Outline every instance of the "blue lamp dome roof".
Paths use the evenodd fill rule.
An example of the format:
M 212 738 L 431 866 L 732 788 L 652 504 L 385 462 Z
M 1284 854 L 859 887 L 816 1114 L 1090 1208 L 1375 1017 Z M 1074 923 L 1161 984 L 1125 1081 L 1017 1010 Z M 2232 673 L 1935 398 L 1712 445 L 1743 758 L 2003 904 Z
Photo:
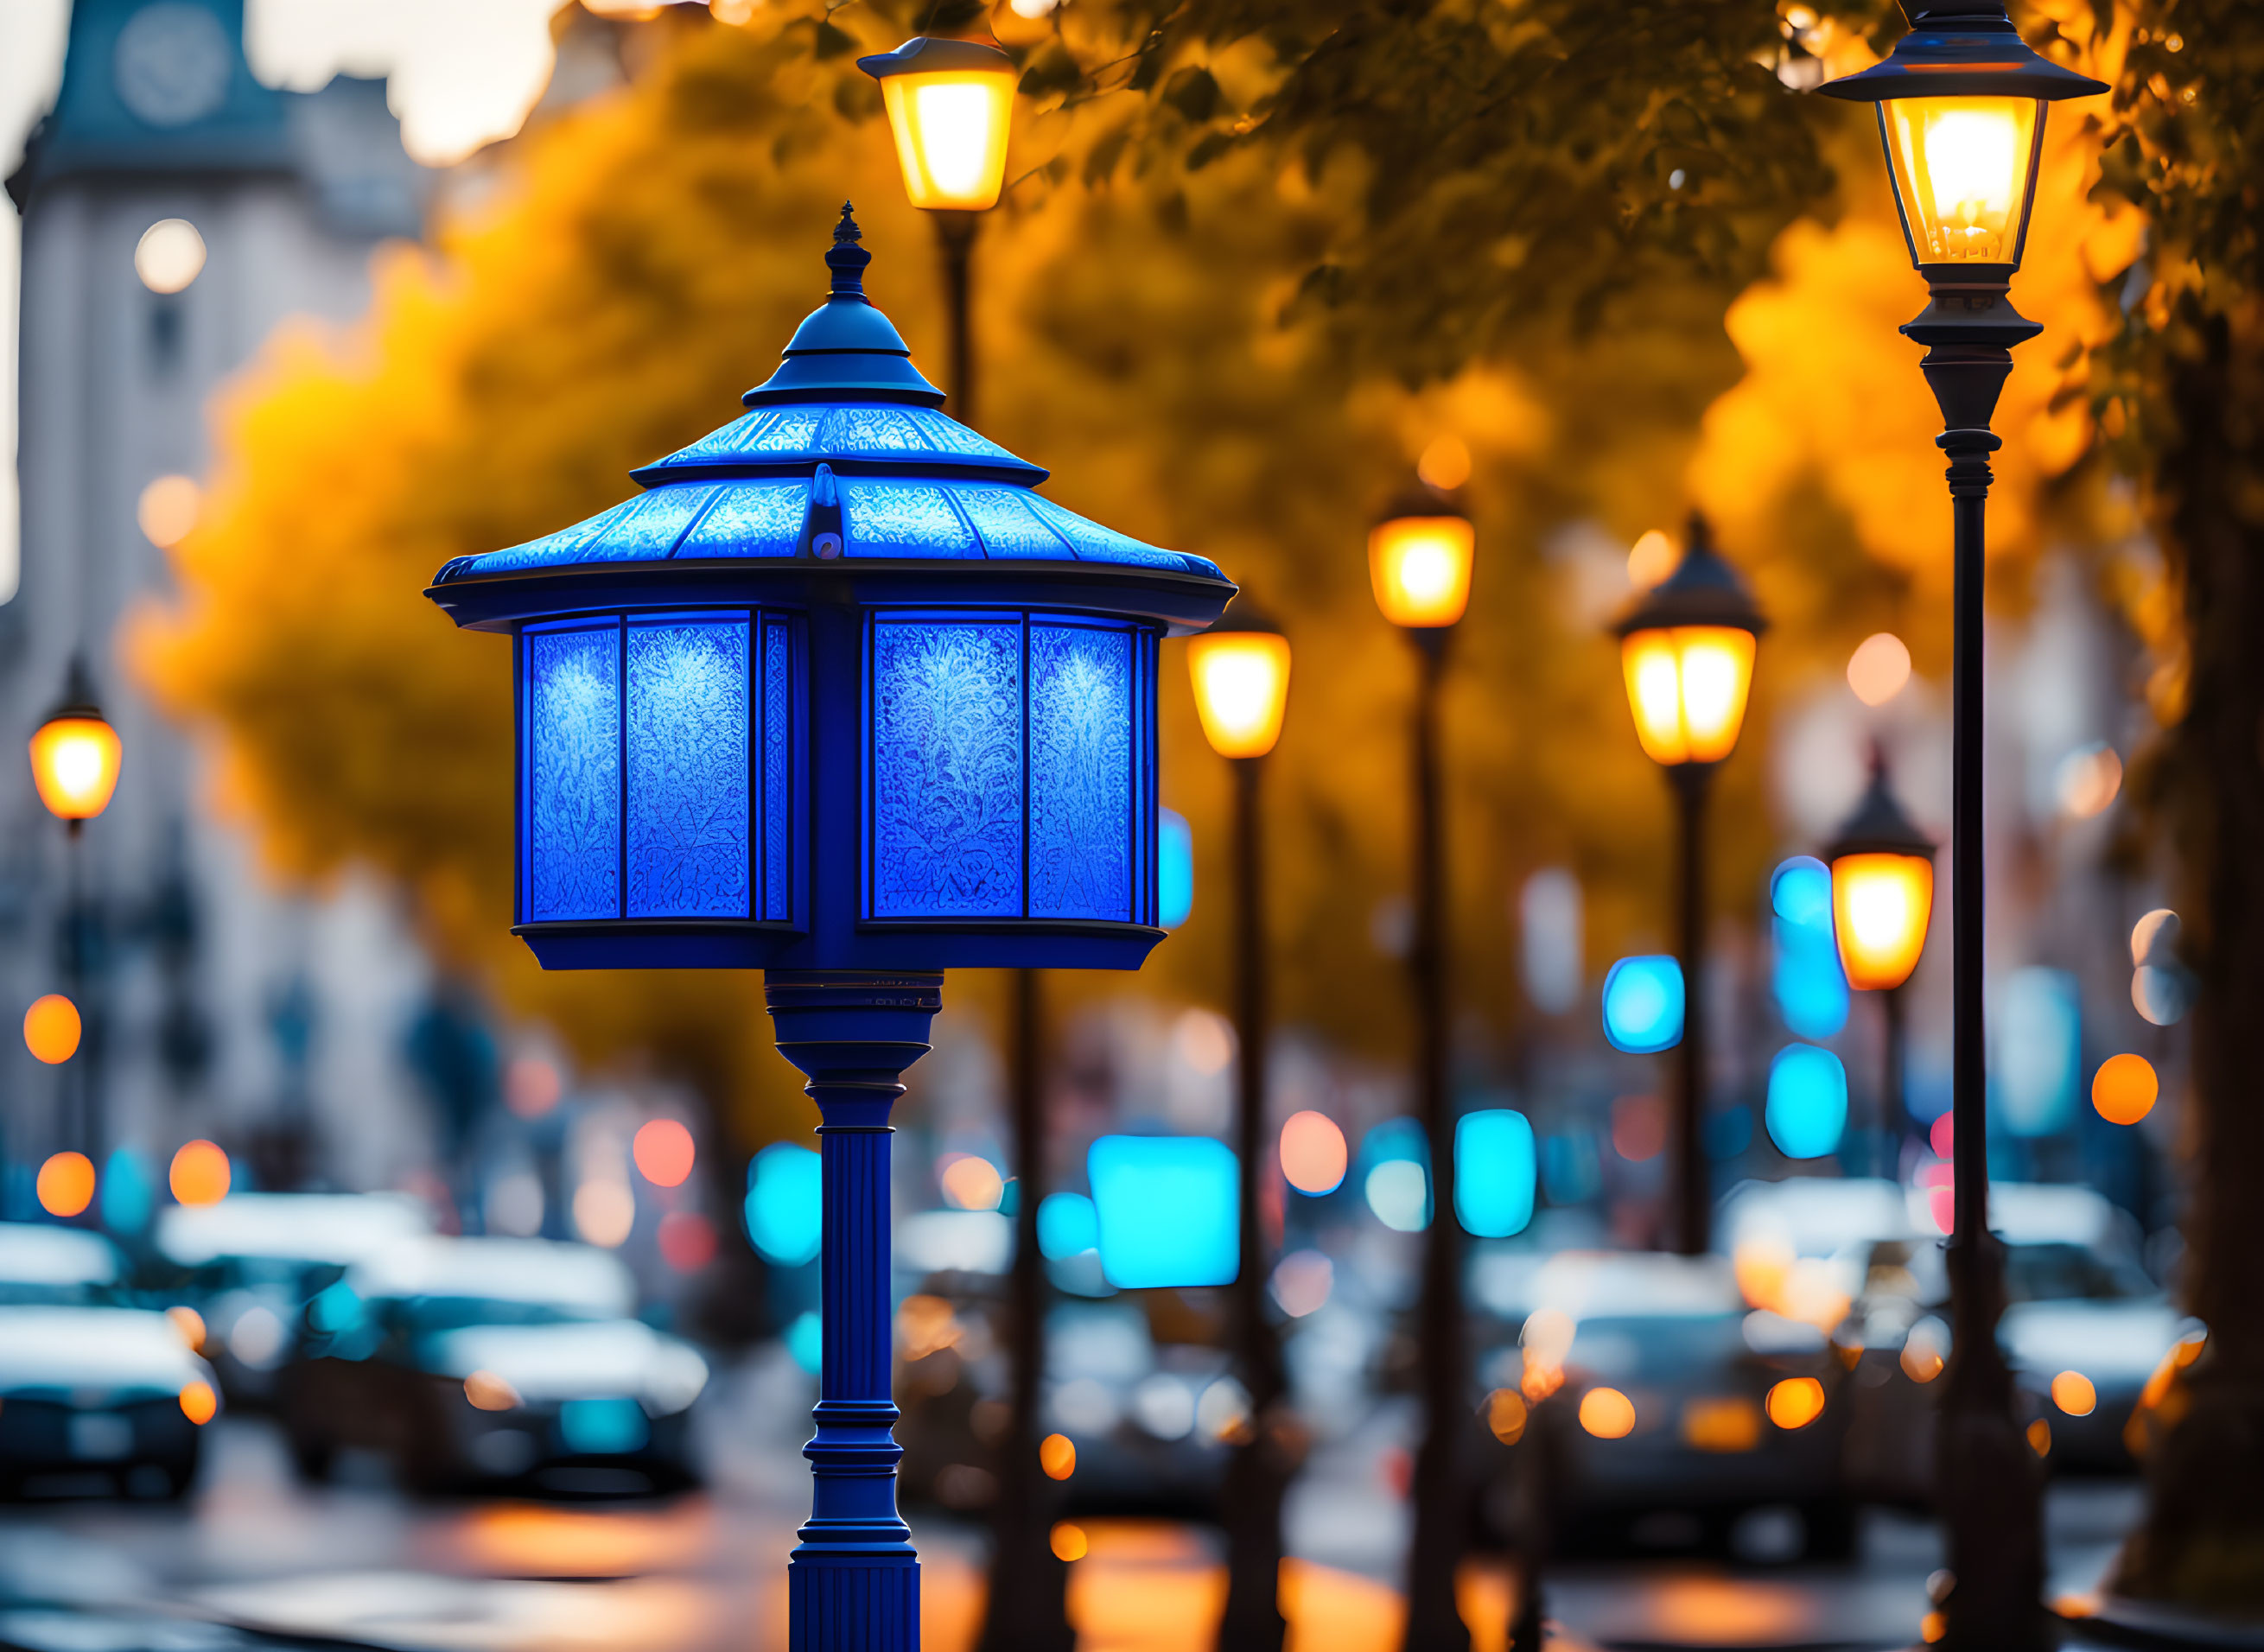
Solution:
M 1150 546 L 1080 517 L 1034 491 L 1049 475 L 942 413 L 943 395 L 914 368 L 901 335 L 861 290 L 868 254 L 846 204 L 826 259 L 832 276 L 828 299 L 799 326 L 775 373 L 744 397 L 751 411 L 689 446 L 631 474 L 646 491 L 581 523 L 520 546 L 450 561 L 434 583 L 602 565 L 789 558 L 1101 563 L 1224 578 L 1209 560 Z

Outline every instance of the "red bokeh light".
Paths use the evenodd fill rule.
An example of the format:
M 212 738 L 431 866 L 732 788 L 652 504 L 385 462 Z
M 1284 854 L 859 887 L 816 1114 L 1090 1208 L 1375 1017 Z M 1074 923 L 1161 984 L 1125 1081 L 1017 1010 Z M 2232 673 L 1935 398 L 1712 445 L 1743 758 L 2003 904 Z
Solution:
M 638 1170 L 653 1185 L 663 1187 L 678 1187 L 689 1177 L 695 1160 L 695 1146 L 690 1132 L 681 1122 L 671 1119 L 655 1119 L 642 1125 L 633 1137 L 632 1154 Z
M 683 1272 L 694 1272 L 712 1261 L 717 1250 L 717 1236 L 713 1224 L 704 1216 L 693 1212 L 671 1212 L 661 1220 L 657 1235 L 658 1247 L 664 1261 L 673 1270 Z

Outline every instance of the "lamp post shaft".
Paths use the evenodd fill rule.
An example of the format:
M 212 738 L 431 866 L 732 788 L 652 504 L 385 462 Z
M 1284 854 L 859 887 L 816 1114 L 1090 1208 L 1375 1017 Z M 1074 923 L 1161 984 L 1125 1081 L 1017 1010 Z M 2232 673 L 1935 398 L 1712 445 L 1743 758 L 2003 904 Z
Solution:
M 1985 502 L 1992 477 L 1988 458 L 2001 444 L 1987 425 L 2011 363 L 2008 345 L 2035 330 L 2015 316 L 1990 316 L 1990 307 L 1973 307 L 1941 331 L 1920 321 L 1905 330 L 1931 347 L 1922 365 L 1944 415 L 1943 448 L 1954 510 L 1952 879 L 1954 1222 L 1946 1259 L 1953 1293 L 1953 1352 L 1941 1397 L 1938 1431 L 1937 1498 L 1947 1525 L 1948 1568 L 1956 1582 L 1942 1605 L 1948 1652 L 2043 1652 L 2055 1641 L 2043 1604 L 2042 1468 L 2014 1413 L 2014 1388 L 1995 1333 L 2004 1299 L 2004 1248 L 1989 1231 L 1985 1002 Z
M 809 1078 L 806 1090 L 821 1111 L 823 1349 L 816 1435 L 803 1450 L 813 1468 L 813 1511 L 789 1561 L 790 1652 L 916 1652 L 918 1643 L 918 1568 L 909 1530 L 896 1507 L 896 1466 L 903 1454 L 891 1432 L 899 1415 L 890 1392 L 893 1347 L 890 1291 L 889 1112 L 904 1088 L 899 1075 L 928 1050 L 929 1022 L 940 1006 L 941 973 L 772 971 L 764 989 L 780 1054 Z
M 945 292 L 949 351 L 947 409 L 954 419 L 973 428 L 976 423 L 976 374 L 970 318 L 970 258 L 980 218 L 974 211 L 939 210 L 932 214 L 936 228 Z
M 1906 1045 L 1906 1016 L 1901 986 L 1886 989 L 1881 995 L 1883 1023 L 1882 1083 L 1878 1110 L 1878 1122 L 1882 1142 L 1882 1160 L 1876 1174 L 1891 1179 L 1900 1179 L 1902 1148 L 1909 1132 L 1905 1078 Z
M 1679 1083 L 1673 1134 L 1674 1244 L 1679 1254 L 1701 1257 L 1710 1248 L 1710 1185 L 1703 1141 L 1707 1057 L 1705 1032 L 1706 815 L 1714 764 L 1692 761 L 1668 770 L 1678 801 L 1680 849 L 1679 948 L 1684 982 L 1684 1025 L 1677 1054 Z
M 978 1652 L 1070 1652 L 1075 1636 L 1066 1617 L 1067 1568 L 1051 1548 L 1052 1483 L 1041 1470 L 1039 1453 L 1048 1289 L 1037 1232 L 1045 1142 L 1040 1041 L 1042 1024 L 1039 971 L 1025 968 L 1010 971 L 1009 1048 L 1012 1126 L 1017 1189 L 1013 1260 L 1009 1280 L 1009 1423 L 998 1455 L 998 1501 L 992 1523 L 995 1548 Z
M 1230 1464 L 1222 1499 L 1228 1534 L 1228 1596 L 1216 1644 L 1224 1652 L 1280 1652 L 1287 1629 L 1279 1605 L 1279 1579 L 1283 1554 L 1281 1512 L 1289 1470 L 1279 1423 L 1287 1387 L 1279 1339 L 1264 1306 L 1271 1259 L 1260 1206 L 1266 1141 L 1268 1004 L 1261 837 L 1262 757 L 1235 758 L 1234 853 L 1236 891 L 1236 1017 L 1238 1049 L 1237 1143 L 1238 1168 L 1240 1268 L 1233 1289 L 1241 1378 L 1250 1400 L 1249 1431 Z
M 1422 663 L 1414 719 L 1415 909 L 1410 972 L 1418 1026 L 1417 1090 L 1430 1156 L 1431 1217 L 1425 1234 L 1419 1313 L 1425 1433 L 1415 1459 L 1405 1652 L 1466 1652 L 1470 1641 L 1455 1598 L 1455 1578 L 1467 1536 L 1463 1467 L 1469 1428 L 1461 1298 L 1462 1247 L 1452 1201 L 1454 1127 L 1448 1093 L 1443 827 L 1437 714 L 1448 634 L 1443 628 L 1412 631 Z

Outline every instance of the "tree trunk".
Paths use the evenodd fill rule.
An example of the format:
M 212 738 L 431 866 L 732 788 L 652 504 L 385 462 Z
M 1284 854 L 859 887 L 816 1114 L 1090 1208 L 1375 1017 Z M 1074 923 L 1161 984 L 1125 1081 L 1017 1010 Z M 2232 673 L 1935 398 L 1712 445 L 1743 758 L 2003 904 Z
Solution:
M 2254 300 L 2231 317 L 2192 318 L 2202 347 L 2173 365 L 2166 396 L 2178 427 L 2162 454 L 2159 487 L 2163 535 L 2181 576 L 2191 660 L 2187 712 L 2165 738 L 2157 799 L 2175 837 L 2188 959 L 2201 982 L 2192 1020 L 2191 1205 L 2186 1225 L 2187 1305 L 2210 1326 L 2208 1348 L 2188 1373 L 2188 1404 L 2149 1461 L 2150 1506 L 2117 1565 L 2118 1591 L 2217 1612 L 2264 1612 L 2264 1111 L 2255 1082 L 2256 1043 L 2264 1021 L 2264 316 Z

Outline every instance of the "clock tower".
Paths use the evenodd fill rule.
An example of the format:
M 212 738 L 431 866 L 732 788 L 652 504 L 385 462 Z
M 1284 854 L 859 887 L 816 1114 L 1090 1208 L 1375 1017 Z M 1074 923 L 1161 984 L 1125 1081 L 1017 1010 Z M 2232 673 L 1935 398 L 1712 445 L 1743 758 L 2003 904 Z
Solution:
M 22 1215 L 24 1168 L 56 1148 L 138 1146 L 158 1160 L 191 1134 L 242 1149 L 281 1125 L 374 1179 L 390 1179 L 407 1145 L 384 1137 L 416 1114 L 398 1037 L 425 989 L 422 960 L 374 890 L 306 900 L 267 889 L 244 835 L 214 819 L 200 750 L 142 699 L 118 652 L 119 628 L 135 604 L 168 588 L 167 548 L 193 526 L 208 471 L 210 399 L 289 316 L 345 322 L 366 308 L 370 257 L 384 239 L 420 235 L 429 175 L 405 154 L 381 82 L 341 76 L 314 94 L 262 85 L 243 49 L 243 0 L 74 0 L 62 86 L 6 187 L 23 218 L 19 370 L 20 582 L 0 608 L 0 1022 L 65 981 L 64 938 L 77 936 L 87 1036 L 71 1076 L 36 1066 L 16 1038 L 1 1039 L 0 1214 Z M 74 656 L 83 656 L 126 750 L 116 799 L 83 838 L 84 904 L 72 922 L 63 836 L 35 798 L 22 744 L 59 693 Z

